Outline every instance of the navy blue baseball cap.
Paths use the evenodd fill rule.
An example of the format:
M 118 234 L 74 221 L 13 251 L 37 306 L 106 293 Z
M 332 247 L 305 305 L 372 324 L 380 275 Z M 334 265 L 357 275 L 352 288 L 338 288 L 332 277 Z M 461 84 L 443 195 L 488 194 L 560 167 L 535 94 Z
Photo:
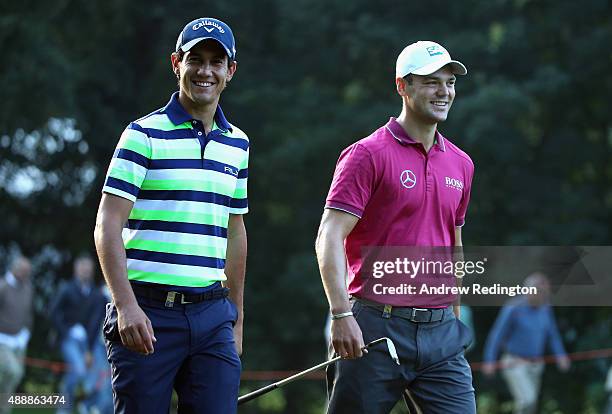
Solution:
M 206 39 L 212 39 L 217 41 L 222 45 L 231 61 L 234 61 L 236 55 L 235 40 L 231 29 L 226 23 L 214 18 L 199 18 L 192 21 L 186 25 L 179 35 L 176 46 L 176 52 L 180 50 L 186 52 L 199 42 Z

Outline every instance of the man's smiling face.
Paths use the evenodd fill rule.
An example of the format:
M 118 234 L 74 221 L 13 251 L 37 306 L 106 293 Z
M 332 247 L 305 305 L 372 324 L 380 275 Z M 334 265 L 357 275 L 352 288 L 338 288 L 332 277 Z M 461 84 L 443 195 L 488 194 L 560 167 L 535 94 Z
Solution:
M 173 55 L 172 61 L 175 72 L 179 75 L 180 95 L 182 101 L 195 108 L 199 108 L 211 105 L 217 105 L 221 93 L 235 72 L 236 62 L 228 62 L 228 57 L 224 48 L 216 40 L 203 40 L 194 46 L 182 56 L 180 61 L 177 54 Z
M 407 109 L 420 119 L 427 123 L 436 123 L 445 121 L 455 96 L 455 82 L 456 78 L 449 66 L 446 66 L 431 74 L 426 76 L 414 75 L 410 75 L 412 82 L 406 85 L 406 91 L 408 98 L 408 102 Z

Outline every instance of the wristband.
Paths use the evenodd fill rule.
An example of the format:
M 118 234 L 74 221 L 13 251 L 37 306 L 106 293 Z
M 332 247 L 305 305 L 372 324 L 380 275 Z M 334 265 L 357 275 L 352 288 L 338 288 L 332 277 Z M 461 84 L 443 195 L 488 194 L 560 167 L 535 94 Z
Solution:
M 331 319 L 334 320 L 341 319 L 346 317 L 353 316 L 353 312 L 351 311 L 347 311 L 349 312 L 345 312 L 337 314 L 333 314 L 331 315 Z

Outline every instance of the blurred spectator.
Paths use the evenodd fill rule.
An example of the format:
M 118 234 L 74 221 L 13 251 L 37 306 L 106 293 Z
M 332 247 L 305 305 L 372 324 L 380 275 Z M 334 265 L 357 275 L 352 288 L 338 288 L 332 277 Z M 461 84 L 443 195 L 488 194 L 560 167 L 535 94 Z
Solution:
M 88 373 L 88 368 L 92 362 L 92 353 L 99 336 L 104 312 L 104 298 L 93 282 L 94 268 L 94 263 L 89 256 L 79 256 L 74 263 L 74 276 L 72 280 L 61 287 L 56 299 L 51 307 L 50 314 L 60 340 L 62 354 L 67 366 L 67 370 L 62 382 L 60 391 L 72 404 L 76 404 L 75 397 L 77 387 L 81 384 L 85 390 L 85 383 Z
M 111 378 L 111 368 L 107 359 L 106 350 L 103 338 L 102 330 L 100 325 L 92 352 L 92 364 L 88 372 L 87 377 L 84 382 L 84 388 L 88 397 L 84 404 L 90 414 L 112 414 L 114 411 Z M 98 320 L 104 319 L 105 303 L 111 301 L 110 297 L 110 293 L 107 286 L 103 284 L 100 288 L 101 294 L 99 298 L 103 302 L 95 309 L 100 312 Z
M 608 371 L 607 377 L 605 385 L 605 389 L 608 395 L 608 400 L 606 408 L 604 412 L 604 414 L 612 414 L 612 366 L 611 366 Z
M 538 294 L 515 297 L 503 307 L 489 335 L 485 345 L 483 373 L 489 377 L 495 372 L 495 362 L 501 350 L 503 354 L 501 360 L 501 370 L 504 378 L 514 399 L 514 413 L 529 414 L 536 412 L 541 379 L 544 367 L 541 357 L 544 355 L 547 342 L 556 359 L 558 368 L 563 371 L 567 371 L 570 366 L 570 362 L 566 355 L 557 327 L 552 309 L 548 301 L 550 285 L 546 276 L 540 273 L 534 273 L 525 279 L 524 285 L 536 287 Z
M 31 272 L 31 264 L 27 258 L 19 256 L 12 261 L 6 274 L 0 281 L 0 394 L 6 395 L 14 393 L 24 374 L 24 360 L 25 352 L 30 336 L 32 321 L 32 287 L 30 278 Z M 3 408 L 0 403 L 0 414 L 11 412 L 7 407 Z

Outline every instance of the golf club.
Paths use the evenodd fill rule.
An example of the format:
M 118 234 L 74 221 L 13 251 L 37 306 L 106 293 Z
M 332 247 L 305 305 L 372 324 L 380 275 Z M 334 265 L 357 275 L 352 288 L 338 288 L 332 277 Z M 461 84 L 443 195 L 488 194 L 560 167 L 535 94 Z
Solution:
M 238 405 L 242 404 L 258 397 L 283 386 L 309 373 L 325 367 L 341 359 L 342 359 L 341 355 L 305 370 L 297 373 L 289 377 L 261 388 L 238 398 Z M 399 358 L 394 343 L 387 337 L 382 337 L 372 341 L 365 345 L 361 350 L 365 350 L 373 346 L 382 342 L 386 342 L 389 353 L 394 362 L 400 365 Z

